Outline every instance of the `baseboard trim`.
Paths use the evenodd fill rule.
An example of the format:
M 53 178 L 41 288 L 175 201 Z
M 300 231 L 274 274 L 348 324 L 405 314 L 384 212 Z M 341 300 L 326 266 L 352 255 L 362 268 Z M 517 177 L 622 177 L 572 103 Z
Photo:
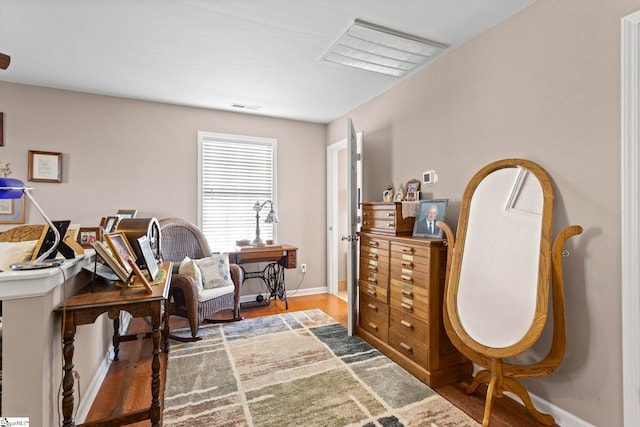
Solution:
M 328 287 L 324 286 L 325 287 L 307 288 L 300 289 L 293 291 L 287 291 L 287 297 L 302 296 L 314 295 L 319 294 L 325 294 L 329 293 Z M 246 302 L 255 301 L 258 294 L 251 294 L 247 295 L 241 295 L 240 302 Z
M 529 393 L 532 400 L 536 408 L 542 412 L 553 416 L 557 425 L 563 426 L 586 427 L 595 427 L 595 426 L 579 418 L 573 414 L 531 393 Z
M 110 344 L 106 354 L 88 386 L 84 391 L 84 395 L 79 397 L 79 402 L 74 421 L 76 425 L 84 423 L 99 391 L 108 373 L 111 364 L 115 356 L 113 344 Z M 126 312 L 121 312 L 121 322 L 120 333 L 123 334 L 127 331 L 129 324 L 132 318 L 130 314 Z
M 80 399 L 74 421 L 76 425 L 85 422 L 87 416 L 104 380 L 108 373 L 109 368 L 114 356 L 113 345 L 110 345 L 107 353 L 103 359 L 96 373 L 92 379 L 88 387 L 84 390 L 84 394 Z

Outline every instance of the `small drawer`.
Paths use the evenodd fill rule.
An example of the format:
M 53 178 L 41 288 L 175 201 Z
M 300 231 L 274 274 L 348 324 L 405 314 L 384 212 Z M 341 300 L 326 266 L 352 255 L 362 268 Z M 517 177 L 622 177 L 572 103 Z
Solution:
M 293 251 L 289 250 L 287 253 L 285 261 L 285 268 L 289 269 L 293 269 L 297 267 L 297 251 Z
M 429 357 L 428 346 L 421 343 L 416 340 L 407 337 L 398 333 L 393 330 L 389 330 L 389 341 L 390 346 L 408 358 L 412 360 L 421 366 L 428 368 Z
M 399 334 L 403 335 L 427 346 L 429 342 L 429 333 L 428 322 L 426 321 L 410 315 L 396 308 L 391 307 L 390 310 L 390 328 Z

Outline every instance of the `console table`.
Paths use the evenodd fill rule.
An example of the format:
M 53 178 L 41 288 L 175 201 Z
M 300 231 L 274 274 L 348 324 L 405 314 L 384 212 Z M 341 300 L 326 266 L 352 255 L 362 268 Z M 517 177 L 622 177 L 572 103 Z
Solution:
M 62 314 L 63 320 L 62 326 L 64 363 L 63 370 L 63 389 L 62 410 L 64 418 L 63 427 L 74 427 L 73 414 L 74 403 L 73 392 L 74 385 L 73 370 L 74 339 L 77 325 L 93 324 L 101 314 L 108 313 L 108 317 L 114 321 L 118 320 L 121 311 L 128 311 L 134 318 L 151 316 L 153 352 L 151 384 L 152 400 L 150 407 L 100 421 L 89 422 L 81 425 L 123 425 L 150 419 L 152 426 L 160 426 L 161 408 L 159 396 L 160 384 L 160 347 L 161 329 L 164 340 L 165 352 L 168 347 L 169 329 L 167 299 L 170 287 L 171 271 L 171 262 L 165 262 L 160 266 L 163 275 L 158 283 L 153 285 L 151 294 L 147 293 L 144 287 L 130 287 L 122 289 L 117 287 L 110 281 L 98 278 L 92 284 L 92 275 L 84 270 L 69 280 L 74 282 L 81 281 L 83 286 L 79 292 L 64 301 L 55 311 Z M 121 338 L 117 326 L 114 330 L 114 351 L 118 355 L 118 345 Z
M 263 280 L 271 294 L 264 303 L 244 303 L 244 307 L 253 306 L 268 305 L 271 299 L 279 299 L 285 302 L 286 309 L 288 309 L 288 303 L 286 292 L 284 273 L 284 269 L 294 269 L 297 265 L 297 247 L 286 244 L 280 245 L 250 246 L 242 247 L 238 247 L 234 250 L 224 252 L 229 253 L 229 261 L 239 265 L 243 269 L 244 275 L 244 280 L 255 278 L 259 278 Z M 256 262 L 271 262 L 261 271 L 246 272 L 242 264 Z

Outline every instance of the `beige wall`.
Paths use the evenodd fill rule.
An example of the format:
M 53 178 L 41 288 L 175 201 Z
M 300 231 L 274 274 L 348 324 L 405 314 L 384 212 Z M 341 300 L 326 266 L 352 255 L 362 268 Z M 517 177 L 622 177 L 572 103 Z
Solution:
M 325 204 L 326 185 L 325 174 L 325 125 L 315 124 L 109 97 L 0 82 L 0 111 L 4 113 L 4 146 L 0 148 L 0 162 L 11 162 L 11 177 L 21 179 L 34 188 L 33 195 L 52 219 L 68 219 L 83 226 L 97 226 L 100 218 L 114 213 L 119 209 L 138 209 L 139 217 L 182 217 L 195 223 L 197 219 L 197 131 L 204 131 L 277 138 L 278 241 L 299 247 L 298 262 L 308 264 L 304 282 L 298 269 L 286 271 L 287 288 L 291 291 L 298 285 L 301 289 L 326 287 Z M 79 327 L 74 361 L 85 388 L 94 377 L 106 352 L 112 329 L 104 315 L 95 325 Z M 27 150 L 63 152 L 63 184 L 27 182 Z M 243 295 L 254 294 L 264 289 L 258 278 L 244 282 Z M 27 203 L 27 223 L 43 223 L 39 214 Z M 55 370 L 61 364 L 52 361 L 53 378 L 60 378 Z M 0 229 L 13 227 L 3 224 Z
M 545 167 L 552 177 L 556 192 L 555 231 L 572 224 L 583 225 L 585 232 L 567 245 L 572 255 L 564 261 L 568 340 L 565 360 L 557 371 L 545 378 L 526 382 L 527 388 L 540 397 L 594 425 L 622 425 L 620 211 L 620 19 L 640 8 L 639 0 L 539 0 L 529 8 L 440 59 L 429 67 L 391 90 L 329 125 L 327 142 L 334 141 L 342 134 L 347 116 L 352 118 L 358 131 L 365 131 L 364 152 L 368 152 L 368 135 L 388 134 L 392 180 L 397 185 L 430 169 L 437 170 L 440 181 L 429 189 L 434 197 L 450 199 L 452 208 L 447 222 L 456 223 L 460 197 L 469 178 L 486 163 L 503 158 L 518 157 L 532 160 Z M 547 330 L 542 340 L 527 356 L 532 359 L 546 353 L 550 336 Z M 368 194 L 381 195 L 382 188 L 368 189 Z
M 33 194 L 52 219 L 69 219 L 84 226 L 97 226 L 100 217 L 115 213 L 117 209 L 137 209 L 140 217 L 180 217 L 197 222 L 197 131 L 204 131 L 277 138 L 278 241 L 299 247 L 298 262 L 305 262 L 309 267 L 300 289 L 325 286 L 325 155 L 325 125 L 124 99 L 0 82 L 0 111 L 5 113 L 5 146 L 0 148 L 0 161 L 11 163 L 12 177 L 27 180 L 27 150 L 63 152 L 63 184 L 28 183 L 35 188 Z M 298 270 L 287 271 L 287 287 L 297 285 L 301 276 Z M 27 207 L 28 223 L 42 223 L 36 211 Z M 243 293 L 253 293 L 261 288 L 252 280 Z

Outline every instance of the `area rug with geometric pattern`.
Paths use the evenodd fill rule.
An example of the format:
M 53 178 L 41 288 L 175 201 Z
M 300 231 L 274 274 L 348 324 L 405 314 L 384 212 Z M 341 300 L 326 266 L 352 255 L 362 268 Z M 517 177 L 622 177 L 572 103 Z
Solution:
M 265 426 L 334 426 L 383 427 L 416 426 L 436 427 L 479 426 L 476 422 L 416 378 L 358 337 L 349 337 L 344 327 L 325 313 L 317 309 L 249 319 L 240 322 L 202 326 L 198 335 L 204 338 L 198 342 L 185 343 L 171 340 L 168 356 L 163 415 L 163 426 Z M 189 336 L 188 330 L 176 330 L 175 334 Z

